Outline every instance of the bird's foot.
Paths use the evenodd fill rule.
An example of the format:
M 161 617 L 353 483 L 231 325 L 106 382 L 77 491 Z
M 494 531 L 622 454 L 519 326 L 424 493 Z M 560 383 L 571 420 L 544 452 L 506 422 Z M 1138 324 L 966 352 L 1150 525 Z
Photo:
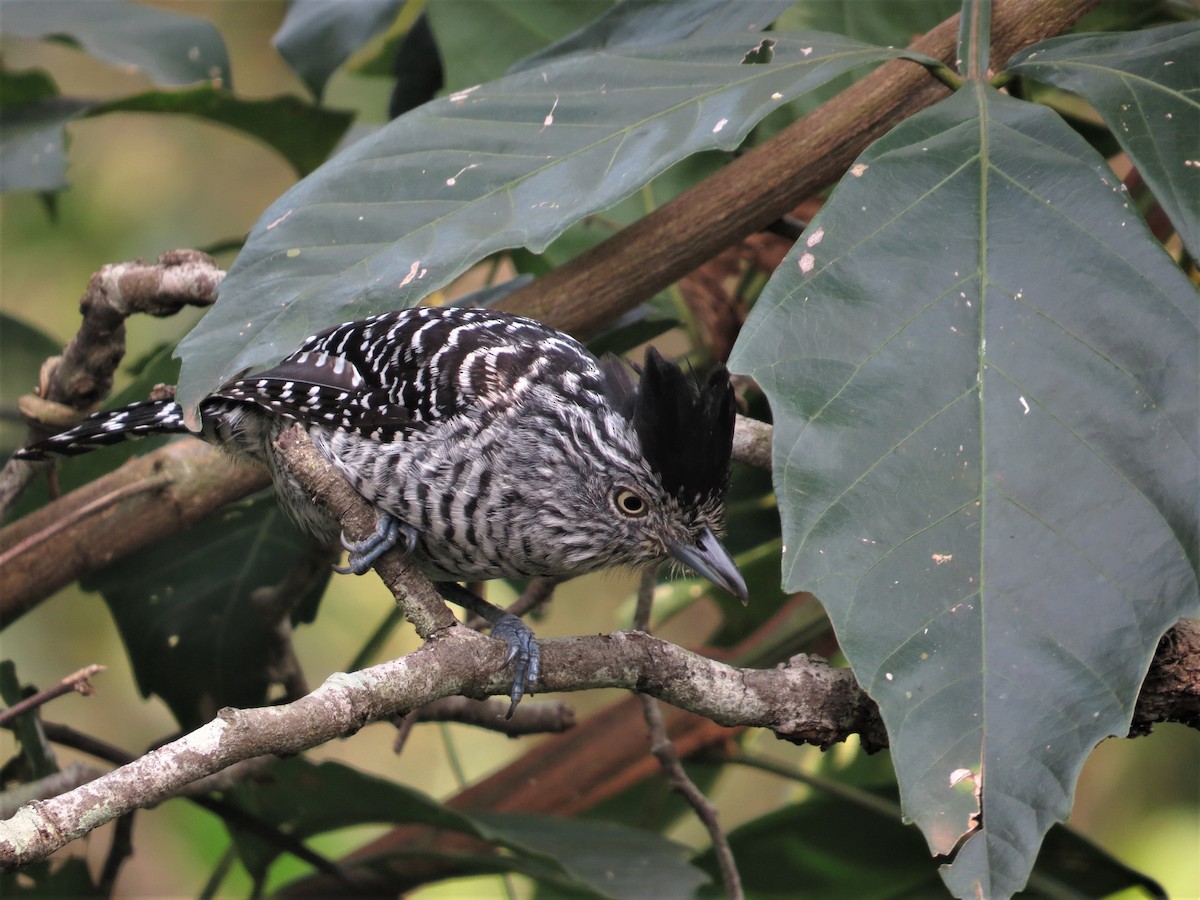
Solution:
M 401 553 L 406 556 L 414 549 L 418 535 L 416 529 L 387 513 L 379 513 L 375 532 L 369 537 L 360 541 L 349 541 L 343 532 L 341 539 L 342 546 L 348 551 L 348 558 L 346 567 L 335 566 L 334 570 L 340 574 L 365 574 L 383 554 L 400 545 Z
M 492 625 L 492 637 L 506 642 L 509 650 L 502 667 L 514 662 L 513 687 L 510 695 L 511 701 L 506 717 L 511 718 L 519 702 L 527 690 L 531 693 L 536 686 L 540 672 L 540 647 L 532 629 L 520 619 L 512 614 L 505 613 Z

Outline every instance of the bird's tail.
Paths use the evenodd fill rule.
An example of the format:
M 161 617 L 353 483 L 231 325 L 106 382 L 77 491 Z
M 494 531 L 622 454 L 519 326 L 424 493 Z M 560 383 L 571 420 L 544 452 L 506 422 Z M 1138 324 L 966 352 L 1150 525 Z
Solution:
M 186 433 L 188 429 L 184 422 L 182 409 L 178 403 L 165 399 L 135 403 L 124 407 L 95 414 L 76 427 L 16 452 L 14 458 L 34 461 L 59 456 L 71 456 L 83 454 L 94 449 L 153 434 Z

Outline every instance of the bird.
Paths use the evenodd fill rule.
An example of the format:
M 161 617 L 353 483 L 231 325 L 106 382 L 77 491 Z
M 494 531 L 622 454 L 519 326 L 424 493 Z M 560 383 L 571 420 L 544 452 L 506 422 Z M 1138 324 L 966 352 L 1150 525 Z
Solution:
M 737 406 L 728 373 L 719 365 L 702 384 L 650 347 L 640 368 L 612 356 L 599 359 L 574 338 L 528 317 L 480 308 L 417 306 L 340 324 L 313 335 L 275 367 L 235 378 L 199 402 L 200 437 L 269 470 L 281 508 L 303 529 L 329 544 L 340 539 L 349 556 L 342 573 L 365 574 L 382 554 L 395 547 L 451 601 L 483 616 L 509 648 L 504 665 L 515 662 L 509 716 L 540 675 L 540 648 L 529 626 L 458 584 L 502 578 L 568 578 L 611 567 L 646 568 L 670 560 L 698 573 L 745 603 L 748 588 L 721 539 Z M 274 440 L 295 422 L 377 513 L 377 530 L 364 541 L 347 541 L 334 517 L 316 505 L 282 461 Z M 189 432 L 183 409 L 173 399 L 157 399 L 95 414 L 76 427 L 18 451 L 15 457 L 31 461 L 70 456 L 146 434 Z

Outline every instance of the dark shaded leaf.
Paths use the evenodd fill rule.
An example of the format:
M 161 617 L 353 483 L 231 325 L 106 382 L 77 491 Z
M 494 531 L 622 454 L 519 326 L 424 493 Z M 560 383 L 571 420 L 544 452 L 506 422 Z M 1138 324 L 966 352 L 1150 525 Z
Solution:
M 58 87 L 49 73 L 42 69 L 33 69 L 21 71 L 11 71 L 0 65 L 0 107 L 5 108 L 51 98 L 59 95 Z
M 147 92 L 99 104 L 88 112 L 89 116 L 113 112 L 141 112 L 186 114 L 231 127 L 257 138 L 286 158 L 300 176 L 307 174 L 327 159 L 353 120 L 353 113 L 317 107 L 288 94 L 268 99 L 245 99 L 203 84 L 192 89 Z
M 908 900 L 919 897 L 939 900 L 947 895 L 918 831 L 895 818 L 890 820 L 871 810 L 823 794 L 810 800 L 771 813 L 737 828 L 730 835 L 730 842 L 742 872 L 748 897 L 789 899 L 800 895 L 861 900 Z M 1081 900 L 1107 896 L 1129 888 L 1143 888 L 1152 896 L 1165 896 L 1157 882 L 1127 867 L 1070 828 L 1055 826 L 1049 832 L 1028 888 L 1017 896 Z M 705 896 L 719 896 L 715 886 L 719 877 L 711 850 L 701 855 L 696 862 L 715 879 Z
M 675 898 L 692 897 L 699 886 L 709 880 L 705 874 L 690 863 L 688 849 L 653 832 L 602 822 L 518 814 L 476 813 L 471 818 L 484 827 L 489 837 L 512 850 L 549 857 L 562 866 L 572 879 L 590 887 L 601 896 L 637 900 L 648 897 Z
M 326 0 L 292 0 L 282 24 L 271 42 L 318 100 L 322 99 L 327 81 L 336 69 L 360 47 L 391 24 L 403 5 L 403 0 L 360 0 L 330 3 Z
M 1042 42 L 1017 55 L 1007 67 L 1011 73 L 1036 79 L 1080 95 L 1096 108 L 1155 194 L 1193 258 L 1200 258 L 1200 91 L 1200 22 L 1188 22 L 1144 31 L 1120 34 L 1069 35 Z
M 427 15 L 422 14 L 400 41 L 391 47 L 392 55 L 388 73 L 395 80 L 388 107 L 388 118 L 392 119 L 433 99 L 444 84 L 444 76 L 440 53 L 429 25 Z
M 228 57 L 223 40 L 213 25 L 203 18 L 123 0 L 5 0 L 0 31 L 25 37 L 52 39 L 80 48 L 97 58 L 118 66 L 130 66 L 143 70 L 155 83 L 172 86 L 208 81 L 232 90 Z
M 760 41 L 755 37 L 720 37 L 648 50 L 578 56 L 424 105 L 358 142 L 283 195 L 259 220 L 221 288 L 219 300 L 179 349 L 185 362 L 179 396 L 187 409 L 236 371 L 276 361 L 321 327 L 412 304 L 492 252 L 521 244 L 539 252 L 570 224 L 627 196 L 673 163 L 702 149 L 735 147 L 757 121 L 787 99 L 855 65 L 896 56 L 896 52 L 828 35 L 787 35 L 775 39 L 773 64 L 745 66 L 740 61 Z
M 462 857 L 462 873 L 515 871 L 560 887 L 581 889 L 590 885 L 601 896 L 642 897 L 638 884 L 664 896 L 691 896 L 688 889 L 706 878 L 687 861 L 687 849 L 651 833 L 615 825 L 535 816 L 489 814 L 465 815 L 447 808 L 422 793 L 334 762 L 316 763 L 296 758 L 277 762 L 263 778 L 241 783 L 226 796 L 248 812 L 300 839 L 349 826 L 369 823 L 422 824 L 479 837 L 507 848 L 511 854 L 492 858 Z M 280 852 L 276 847 L 239 832 L 235 843 L 251 875 L 260 879 Z
M 96 895 L 97 888 L 91 880 L 86 859 L 81 856 L 69 856 L 52 864 L 44 860 L 23 866 L 19 871 L 0 871 L 0 897 L 45 898 L 49 900 L 60 900 L 65 897 L 87 897 Z
M 734 829 L 728 836 L 749 898 L 821 897 L 834 899 L 881 900 L 892 898 L 946 898 L 945 889 L 916 829 L 852 804 L 819 795 L 808 801 L 780 809 Z M 711 850 L 699 856 L 696 862 L 715 879 L 702 896 L 718 897 L 719 873 Z
M 127 650 L 142 694 L 162 697 L 184 729 L 207 722 L 222 706 L 261 706 L 266 699 L 270 670 L 279 662 L 272 653 L 279 645 L 273 634 L 276 624 L 255 601 L 254 592 L 278 586 L 314 552 L 309 542 L 280 511 L 268 493 L 227 508 L 182 533 L 147 548 L 131 558 L 113 564 L 81 581 L 83 588 L 100 592 L 110 609 Z M 311 617 L 325 581 L 310 584 L 306 593 L 294 599 L 294 619 Z
M 288 834 L 302 839 L 348 826 L 373 823 L 418 824 L 479 836 L 479 831 L 470 819 L 444 806 L 421 792 L 335 762 L 316 763 L 298 757 L 279 760 L 259 778 L 243 781 L 227 793 L 227 799 L 262 820 L 271 823 Z M 260 879 L 281 852 L 278 847 L 235 829 L 235 846 L 245 866 L 254 878 Z
M 353 120 L 353 113 L 320 108 L 288 95 L 263 100 L 244 99 L 208 84 L 172 91 L 150 91 L 105 102 L 56 97 L 4 109 L 4 130 L 0 140 L 0 190 L 60 190 L 67 186 L 65 178 L 64 126 L 74 119 L 118 112 L 136 112 L 186 114 L 240 130 L 258 139 L 281 154 L 302 177 L 327 159 Z
M 54 751 L 44 733 L 39 711 L 35 709 L 20 715 L 10 723 L 11 731 L 19 746 L 21 758 L 20 767 L 30 781 L 48 777 L 60 771 Z M 6 708 L 14 706 L 26 697 L 18 676 L 15 663 L 10 659 L 2 659 L 0 663 L 0 699 Z
M 812 590 L 826 606 L 858 679 L 881 705 L 908 815 L 921 826 L 934 853 L 949 853 L 976 822 L 975 778 L 983 777 L 984 830 L 969 837 L 944 877 L 957 895 L 1007 895 L 1022 887 L 1047 828 L 1067 814 L 1082 761 L 1103 736 L 1123 733 L 1158 638 L 1176 619 L 1197 609 L 1198 381 L 1200 314 L 1195 291 L 1128 208 L 1108 166 L 1053 113 L 977 85 L 911 118 L 865 153 L 770 282 L 740 337 L 731 366 L 760 380 L 775 413 L 775 482 L 783 519 L 786 587 Z

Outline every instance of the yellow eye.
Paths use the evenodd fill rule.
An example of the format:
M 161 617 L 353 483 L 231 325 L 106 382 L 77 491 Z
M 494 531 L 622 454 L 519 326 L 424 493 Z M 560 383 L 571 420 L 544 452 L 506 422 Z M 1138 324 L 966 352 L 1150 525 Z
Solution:
M 630 517 L 640 517 L 648 511 L 648 506 L 643 498 L 627 488 L 618 488 L 615 493 L 615 502 L 619 510 Z

